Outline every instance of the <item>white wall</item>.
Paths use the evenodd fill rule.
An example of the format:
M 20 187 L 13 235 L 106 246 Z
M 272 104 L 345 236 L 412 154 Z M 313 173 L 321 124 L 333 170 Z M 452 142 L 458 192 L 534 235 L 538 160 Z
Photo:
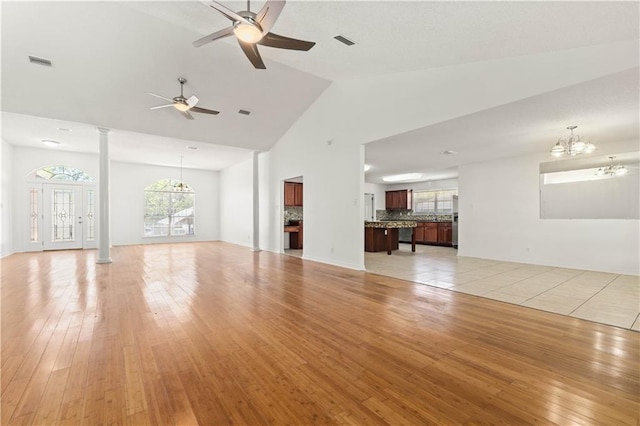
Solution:
M 637 56 L 627 54 L 636 47 L 635 41 L 630 41 L 543 54 L 502 59 L 455 66 L 378 76 L 354 80 L 334 82 L 282 137 L 270 152 L 270 184 L 272 194 L 264 213 L 277 203 L 282 204 L 282 191 L 277 191 L 283 179 L 293 176 L 304 176 L 305 223 L 304 258 L 359 269 L 364 268 L 363 231 L 362 221 L 364 185 L 364 143 L 507 103 L 637 66 Z M 281 251 L 282 243 L 279 218 L 270 217 L 269 246 Z M 573 64 L 570 72 L 557 72 L 568 60 Z
M 13 220 L 13 180 L 13 146 L 2 138 L 0 149 L 0 163 L 1 167 L 0 186 L 0 218 L 1 222 L 0 231 L 0 258 L 14 253 L 13 234 L 14 225 Z
M 227 168 L 220 172 L 220 204 L 221 208 L 220 219 L 220 238 L 222 241 L 245 246 L 252 247 L 253 223 L 253 160 L 251 159 Z
M 111 240 L 113 245 L 145 244 L 169 242 L 198 241 L 210 241 L 219 239 L 219 172 L 193 169 L 183 169 L 183 181 L 193 188 L 195 192 L 195 235 L 167 237 L 144 237 L 144 188 L 156 181 L 163 178 L 169 178 L 180 179 L 180 167 L 155 166 L 116 162 L 111 162 Z
M 547 156 L 527 156 L 459 166 L 459 244 L 458 255 L 571 268 L 640 275 L 639 229 L 639 220 L 605 219 L 540 219 L 539 192 L 539 163 L 548 160 Z

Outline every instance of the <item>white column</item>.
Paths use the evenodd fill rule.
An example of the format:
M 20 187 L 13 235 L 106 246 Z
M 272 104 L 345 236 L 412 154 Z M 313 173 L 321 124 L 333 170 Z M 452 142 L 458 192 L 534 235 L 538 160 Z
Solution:
M 253 183 L 252 187 L 253 191 L 253 238 L 252 251 L 260 251 L 260 243 L 259 212 L 259 154 L 257 151 L 253 151 L 252 155 L 253 167 Z
M 96 262 L 99 264 L 112 262 L 110 255 L 110 231 L 109 227 L 110 219 L 109 215 L 110 207 L 110 163 L 108 141 L 108 136 L 111 129 L 97 128 L 99 135 L 99 223 L 99 237 L 98 258 Z

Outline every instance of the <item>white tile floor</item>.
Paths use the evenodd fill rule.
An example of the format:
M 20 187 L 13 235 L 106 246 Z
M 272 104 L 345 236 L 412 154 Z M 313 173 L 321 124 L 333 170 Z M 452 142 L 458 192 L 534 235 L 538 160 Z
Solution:
M 640 277 L 626 275 L 505 262 L 458 256 L 455 249 L 444 247 L 418 245 L 416 253 L 411 253 L 409 244 L 400 244 L 400 249 L 389 255 L 385 253 L 365 253 L 365 264 L 367 271 L 382 275 L 395 277 L 449 290 L 466 293 L 592 321 L 640 331 Z

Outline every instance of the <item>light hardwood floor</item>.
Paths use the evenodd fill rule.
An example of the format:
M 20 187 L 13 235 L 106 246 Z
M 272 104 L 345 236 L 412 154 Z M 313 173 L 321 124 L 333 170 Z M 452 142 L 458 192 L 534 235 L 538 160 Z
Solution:
M 267 252 L 258 252 L 225 243 L 189 243 L 185 244 L 115 247 L 111 265 L 95 265 L 95 250 L 15 254 L 2 260 L 2 424 L 251 424 L 453 424 L 476 423 L 531 424 L 637 424 L 640 420 L 640 340 L 637 332 L 373 274 L 339 268 Z

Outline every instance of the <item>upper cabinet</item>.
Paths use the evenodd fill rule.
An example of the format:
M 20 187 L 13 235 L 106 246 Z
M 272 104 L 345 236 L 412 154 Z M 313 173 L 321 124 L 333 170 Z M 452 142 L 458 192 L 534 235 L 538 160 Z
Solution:
M 284 182 L 284 206 L 291 207 L 303 207 L 303 184 L 294 182 Z
M 388 210 L 408 210 L 412 209 L 412 199 L 413 197 L 412 190 L 396 190 L 392 191 L 386 191 L 386 199 L 385 208 Z

